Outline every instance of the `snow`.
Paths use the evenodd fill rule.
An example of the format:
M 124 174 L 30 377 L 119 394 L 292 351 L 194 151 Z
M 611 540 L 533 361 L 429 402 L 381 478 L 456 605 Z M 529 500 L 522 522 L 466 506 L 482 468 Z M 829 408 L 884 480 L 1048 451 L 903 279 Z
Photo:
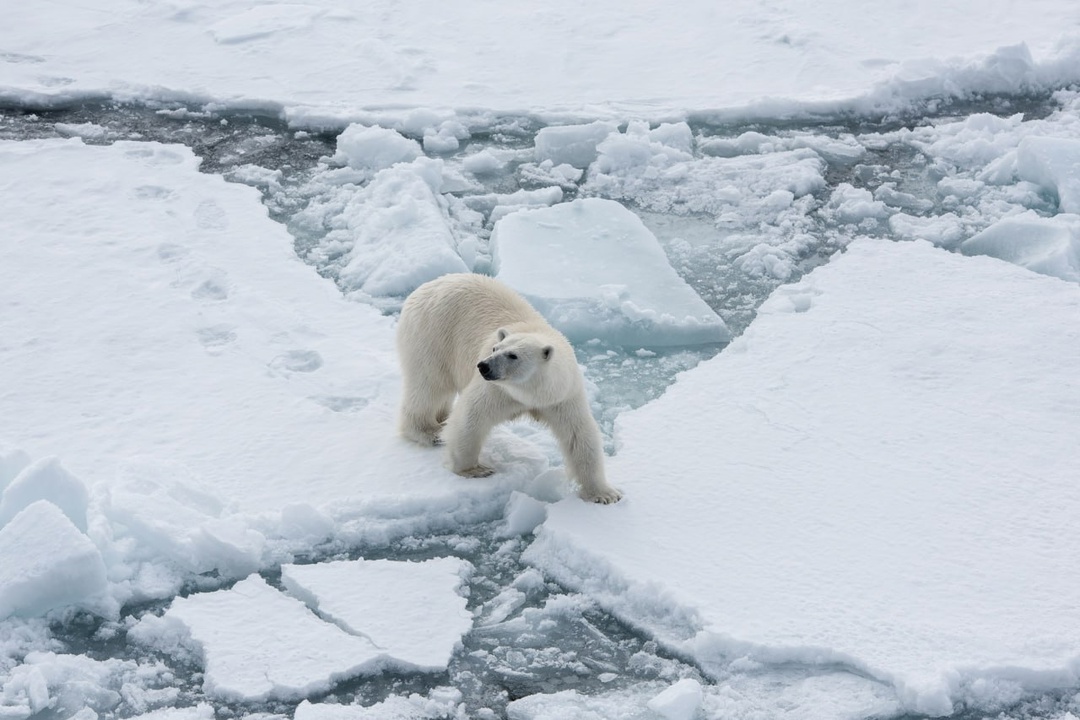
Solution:
M 103 596 L 106 590 L 105 566 L 97 548 L 68 518 L 59 508 L 45 500 L 37 500 L 21 511 L 0 530 L 0 620 L 13 615 L 37 615 L 73 604 L 100 612 L 109 610 Z
M 352 634 L 367 638 L 384 654 L 396 662 L 425 671 L 444 671 L 462 637 L 472 626 L 472 615 L 466 609 L 466 600 L 458 591 L 470 569 L 468 562 L 455 558 L 435 558 L 421 562 L 401 562 L 386 560 L 339 561 L 314 565 L 286 565 L 282 567 L 282 582 L 291 594 L 303 600 L 312 609 Z
M 492 237 L 494 275 L 521 293 L 559 330 L 572 340 L 585 341 L 596 337 L 614 344 L 645 346 L 685 345 L 726 341 L 731 336 L 722 319 L 676 274 L 655 237 L 634 214 L 617 202 L 590 197 L 544 209 L 518 211 L 497 222 Z
M 184 557 L 197 572 L 220 564 L 212 553 L 192 547 L 205 525 L 208 543 L 224 543 L 224 554 L 245 556 L 234 576 L 243 576 L 260 555 L 248 520 L 224 529 L 218 521 L 303 503 L 320 510 L 331 503 L 334 522 L 344 522 L 362 507 L 380 506 L 405 533 L 409 516 L 422 528 L 442 521 L 436 513 L 490 500 L 498 514 L 509 491 L 530 481 L 547 466 L 542 453 L 508 433 L 496 433 L 488 447 L 500 477 L 490 482 L 464 482 L 443 468 L 439 451 L 422 451 L 395 437 L 398 373 L 391 320 L 367 305 L 349 302 L 296 257 L 287 231 L 267 217 L 256 190 L 197 172 L 197 160 L 187 148 L 130 142 L 91 147 L 74 140 L 0 143 L 0 190 L 8 210 L 0 216 L 0 236 L 9 244 L 0 306 L 19 310 L 5 315 L 0 355 L 7 375 L 20 381 L 3 387 L 0 437 L 32 458 L 58 456 L 70 473 L 112 500 L 105 506 L 119 524 L 115 532 L 172 559 Z M 66 210 L 44 218 L 39 209 L 59 204 Z
M 887 112 L 933 95 L 960 96 L 974 92 L 1014 93 L 1077 81 L 1077 18 L 1070 2 L 1039 0 L 1018 13 L 1009 1 L 881 5 L 872 12 L 853 12 L 849 3 L 745 0 L 723 4 L 696 3 L 675 14 L 666 6 L 605 1 L 588 5 L 558 0 L 538 9 L 521 3 L 469 5 L 449 14 L 441 4 L 426 0 L 407 6 L 323 0 L 268 5 L 249 0 L 218 6 L 183 1 L 152 6 L 126 1 L 104 13 L 73 0 L 43 5 L 29 3 L 14 9 L 0 35 L 3 52 L 0 98 L 59 102 L 93 96 L 211 101 L 284 111 L 292 120 L 316 125 L 404 115 L 403 109 L 421 109 L 430 128 L 437 109 L 557 116 L 584 122 L 630 113 L 665 120 L 691 111 L 775 116 L 849 110 Z
M 862 240 L 796 284 L 782 287 L 760 308 L 756 322 L 720 356 L 686 373 L 661 399 L 620 417 L 609 474 L 625 487 L 628 499 L 608 512 L 565 500 L 553 506 L 525 558 L 705 667 L 736 654 L 767 662 L 845 663 L 895 685 L 905 709 L 932 715 L 951 713 L 965 683 L 1016 682 L 1030 689 L 1073 685 L 1080 637 L 1073 627 L 1076 590 L 1070 569 L 1080 544 L 1073 516 L 1080 508 L 1072 460 L 1073 430 L 1080 405 L 1080 329 L 1062 319 L 1080 316 L 1080 288 L 996 261 L 948 254 L 924 244 Z
M 143 621 L 145 628 L 139 635 L 141 642 L 168 649 L 170 638 L 186 631 L 205 664 L 204 688 L 212 698 L 254 700 L 301 698 L 329 690 L 335 682 L 365 673 L 375 672 L 380 651 L 370 640 L 350 634 L 316 617 L 303 603 L 272 588 L 259 576 L 254 575 L 233 585 L 231 589 L 176 598 L 158 622 Z

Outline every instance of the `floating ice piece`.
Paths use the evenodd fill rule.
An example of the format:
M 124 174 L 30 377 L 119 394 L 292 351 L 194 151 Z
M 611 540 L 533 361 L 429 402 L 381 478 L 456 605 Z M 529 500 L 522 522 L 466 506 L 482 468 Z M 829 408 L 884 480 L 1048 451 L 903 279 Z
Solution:
M 498 534 L 502 536 L 512 536 L 532 533 L 543 521 L 546 516 L 547 504 L 518 491 L 513 491 L 507 503 L 505 511 L 505 523 L 498 529 Z
M 650 700 L 646 703 L 649 709 L 661 715 L 668 720 L 692 720 L 700 709 L 703 699 L 703 692 L 701 684 L 693 678 L 685 678 L 678 681 Z
M 1035 272 L 1073 282 L 1080 282 L 1080 216 L 1073 214 L 1063 214 L 1047 218 L 1039 216 L 1032 210 L 1022 214 L 1003 219 L 962 243 L 961 250 L 965 255 L 986 255 L 1019 265 Z
M 381 702 L 368 706 L 333 704 L 326 703 L 314 704 L 304 700 L 296 709 L 293 720 L 440 720 L 463 717 L 464 708 L 460 706 L 463 697 L 460 690 L 450 687 L 433 688 L 426 697 L 415 693 L 405 696 L 391 696 Z
M 337 149 L 333 159 L 338 162 L 344 162 L 351 168 L 365 170 L 379 170 L 388 168 L 398 163 L 410 163 L 424 154 L 418 142 L 405 137 L 393 130 L 375 126 L 351 124 L 337 137 Z
M 309 565 L 287 565 L 282 567 L 282 582 L 291 593 L 351 633 L 369 638 L 387 659 L 424 670 L 445 671 L 455 648 L 472 625 L 472 616 L 466 609 L 466 599 L 457 592 L 472 565 L 463 560 L 448 557 L 419 562 L 400 562 L 385 560 L 341 561 Z
M 130 720 L 213 720 L 215 715 L 213 706 L 208 703 L 200 703 L 194 707 L 163 708 L 132 717 Z
M 65 514 L 53 504 L 40 499 L 25 508 L 0 530 L 0 619 L 11 615 L 38 616 L 56 608 L 72 605 L 94 608 L 99 605 L 106 586 L 105 566 L 100 553 L 91 541 L 75 527 Z
M 676 274 L 655 237 L 635 215 L 618 203 L 601 199 L 585 199 L 544 209 L 520 211 L 499 220 L 492 234 L 493 264 L 496 276 L 524 295 L 557 328 L 573 340 L 600 338 L 616 344 L 643 346 L 684 345 L 727 341 L 731 335 L 722 319 Z
M 900 713 L 891 688 L 857 675 L 840 671 L 800 677 L 776 673 L 735 673 L 724 684 L 699 686 L 702 693 L 699 714 L 690 717 L 713 718 L 796 718 L 802 720 L 859 720 L 869 717 L 892 717 Z M 509 720 L 573 720 L 654 719 L 662 716 L 660 710 L 648 710 L 650 701 L 665 691 L 665 683 L 643 682 L 600 694 L 584 694 L 574 691 L 530 695 L 510 703 L 507 708 Z
M 22 470 L 0 495 L 0 528 L 6 524 L 20 512 L 34 502 L 40 500 L 47 500 L 62 511 L 81 532 L 87 532 L 87 512 L 89 497 L 86 486 L 63 467 L 57 458 L 49 457 L 35 462 Z
M 1061 212 L 1075 214 L 1080 213 L 1080 140 L 1075 139 L 1044 137 L 1026 137 L 1019 143 L 1016 153 L 1016 171 L 1020 178 L 1037 184 L 1057 197 Z
M 597 158 L 597 146 L 610 134 L 617 131 L 617 127 L 613 122 L 597 121 L 589 124 L 544 127 L 538 132 L 535 139 L 535 158 L 538 163 L 549 159 L 554 165 L 567 164 L 577 168 L 586 168 Z
M 205 665 L 204 689 L 209 696 L 229 700 L 260 701 L 270 699 L 295 699 L 326 691 L 337 682 L 375 670 L 381 653 L 369 640 L 350 634 L 316 617 L 303 603 L 272 588 L 259 576 L 253 575 L 227 590 L 192 595 L 175 599 L 163 617 L 167 623 L 181 623 L 201 650 Z
M 437 160 L 421 159 L 414 163 L 382 170 L 372 181 L 344 210 L 344 219 L 353 243 L 347 263 L 339 275 L 346 289 L 357 290 L 373 296 L 406 295 L 424 282 L 448 273 L 465 272 L 469 270 L 457 252 L 455 239 L 449 227 L 437 193 L 441 190 L 443 164 Z
M 905 710 L 934 715 L 948 714 L 964 688 L 983 679 L 1037 692 L 1073 677 L 1080 648 L 1080 626 L 1073 622 L 1080 593 L 1074 570 L 1080 547 L 1080 490 L 1075 471 L 1075 434 L 1080 388 L 1080 287 L 987 259 L 950 253 L 923 242 L 860 240 L 800 281 L 775 291 L 744 334 L 720 355 L 687 372 L 657 400 L 619 417 L 609 470 L 628 498 L 609 509 L 566 500 L 553 505 L 525 559 L 703 665 L 745 655 L 757 661 L 843 663 L 895 686 Z

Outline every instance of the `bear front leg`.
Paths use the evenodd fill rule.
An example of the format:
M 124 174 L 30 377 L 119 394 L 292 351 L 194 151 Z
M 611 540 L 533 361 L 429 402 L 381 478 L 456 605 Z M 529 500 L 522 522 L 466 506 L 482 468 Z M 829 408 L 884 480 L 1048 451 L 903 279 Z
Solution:
M 605 472 L 602 436 L 585 400 L 569 401 L 540 411 L 541 418 L 552 430 L 560 445 L 570 476 L 579 485 L 579 496 L 586 501 L 602 504 L 617 503 L 622 497 L 622 492 L 608 483 Z
M 494 426 L 513 416 L 507 414 L 506 401 L 498 396 L 503 394 L 481 379 L 470 384 L 458 399 L 447 420 L 444 436 L 446 442 L 450 466 L 453 472 L 461 476 L 473 478 L 486 477 L 493 474 L 494 470 L 480 463 L 479 456 L 483 443 Z

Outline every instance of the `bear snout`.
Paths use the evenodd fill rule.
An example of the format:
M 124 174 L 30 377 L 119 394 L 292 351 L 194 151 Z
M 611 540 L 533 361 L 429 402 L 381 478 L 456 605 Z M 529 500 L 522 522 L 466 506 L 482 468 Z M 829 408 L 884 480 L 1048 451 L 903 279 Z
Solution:
M 486 380 L 492 380 L 496 378 L 490 364 L 486 360 L 478 362 L 477 367 L 482 377 Z

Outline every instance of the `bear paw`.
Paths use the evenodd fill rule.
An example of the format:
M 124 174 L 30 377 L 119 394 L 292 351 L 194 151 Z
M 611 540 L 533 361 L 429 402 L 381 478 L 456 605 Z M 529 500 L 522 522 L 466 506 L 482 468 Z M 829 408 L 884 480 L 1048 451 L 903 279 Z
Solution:
M 494 469 L 481 465 L 477 465 L 472 467 L 454 471 L 460 476 L 470 478 L 477 478 L 488 477 L 494 473 Z
M 610 504 L 618 502 L 623 496 L 621 491 L 611 486 L 606 486 L 602 488 L 588 490 L 582 489 L 579 494 L 583 500 L 600 504 Z

